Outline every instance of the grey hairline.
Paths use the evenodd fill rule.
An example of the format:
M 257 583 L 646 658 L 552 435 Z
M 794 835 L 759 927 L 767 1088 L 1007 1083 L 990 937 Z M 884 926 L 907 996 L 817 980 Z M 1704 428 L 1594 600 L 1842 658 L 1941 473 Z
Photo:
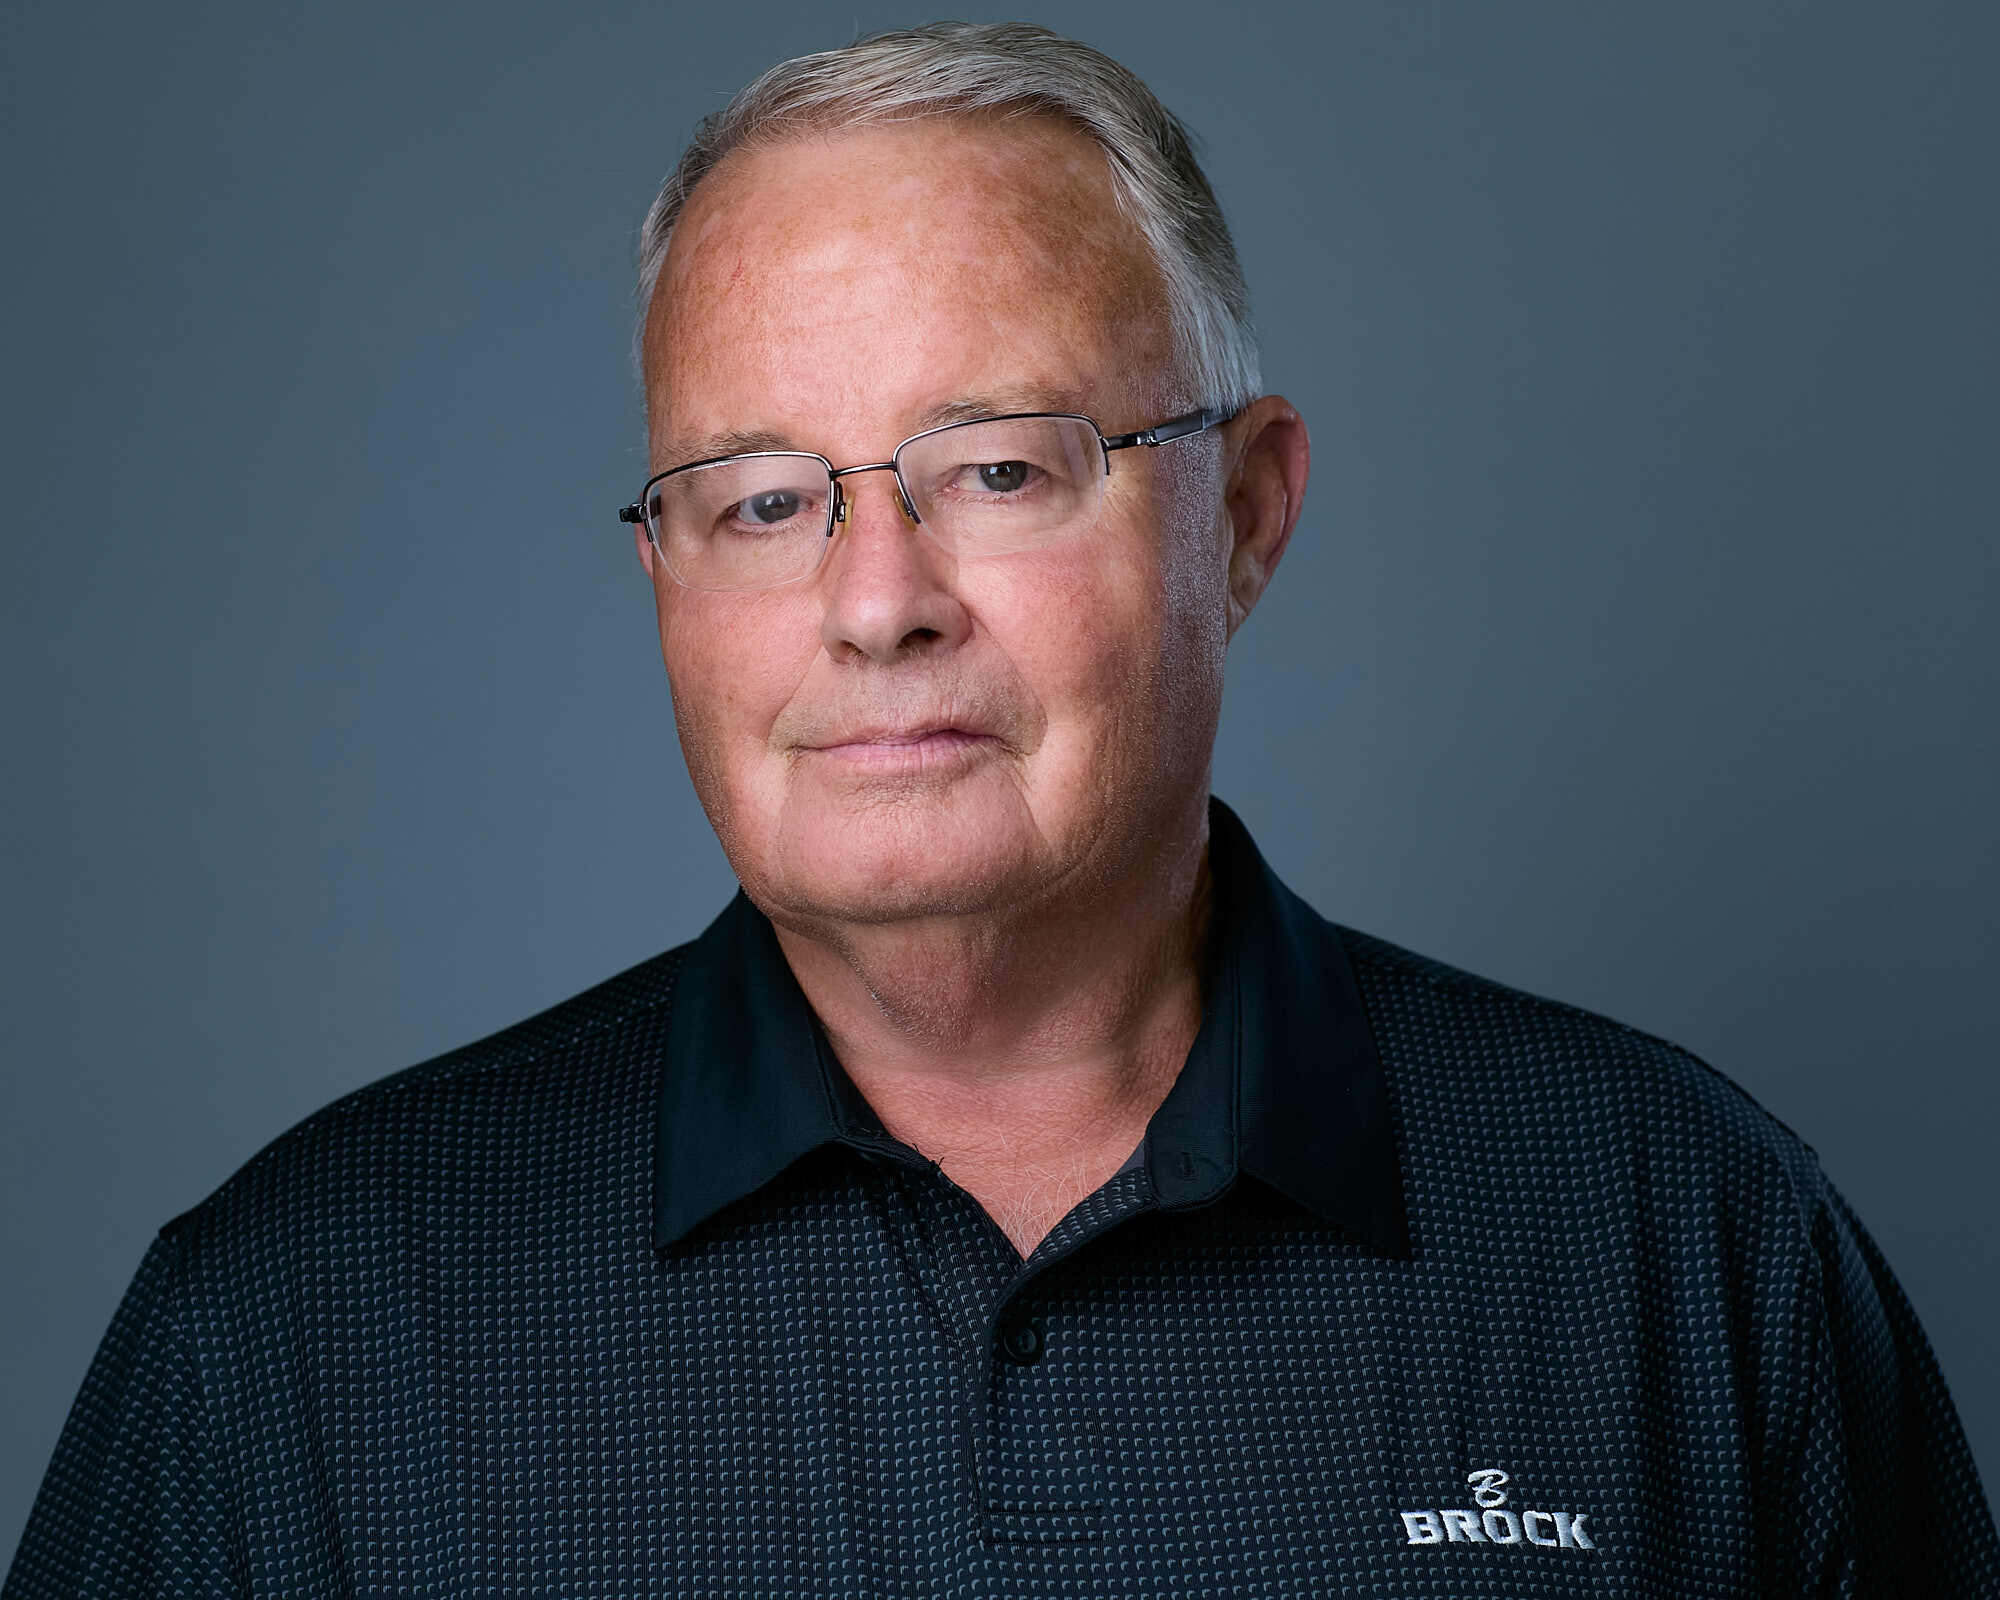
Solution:
M 875 34 L 848 46 L 778 63 L 741 90 L 726 107 L 702 121 L 650 206 L 640 230 L 634 368 L 643 391 L 645 327 L 676 225 L 695 190 L 731 153 L 802 136 L 934 118 L 1046 116 L 1067 123 L 1099 148 L 1106 161 L 1115 202 L 1140 234 L 1163 283 L 1176 360 L 1199 403 L 1235 408 L 1261 392 L 1258 352 L 1242 272 L 1223 216 L 1196 158 L 1191 135 L 1136 76 L 1090 47 L 1027 24 L 944 24 Z

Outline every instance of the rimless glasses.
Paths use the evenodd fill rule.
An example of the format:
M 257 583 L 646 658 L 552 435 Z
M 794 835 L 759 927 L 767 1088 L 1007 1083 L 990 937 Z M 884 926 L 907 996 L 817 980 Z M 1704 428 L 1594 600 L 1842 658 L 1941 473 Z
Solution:
M 798 581 L 816 570 L 850 509 L 840 479 L 859 472 L 893 472 L 902 510 L 911 521 L 960 557 L 1015 552 L 1053 544 L 1092 525 L 1099 511 L 1112 452 L 1142 445 L 1154 448 L 1230 421 L 1234 411 L 1203 409 L 1135 432 L 1108 437 L 1086 416 L 1034 412 L 974 419 L 925 430 L 900 443 L 888 461 L 839 468 L 810 451 L 757 451 L 686 463 L 648 479 L 639 499 L 619 511 L 621 521 L 642 524 L 670 574 L 683 587 L 715 591 L 762 590 Z

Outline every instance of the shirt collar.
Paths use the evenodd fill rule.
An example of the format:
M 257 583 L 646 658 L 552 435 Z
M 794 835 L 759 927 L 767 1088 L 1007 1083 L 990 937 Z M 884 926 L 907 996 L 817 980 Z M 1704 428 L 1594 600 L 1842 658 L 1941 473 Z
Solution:
M 1246 1171 L 1383 1254 L 1408 1256 L 1409 1238 L 1386 1081 L 1339 932 L 1287 889 L 1268 868 L 1233 811 L 1211 800 L 1211 865 L 1215 916 L 1204 1019 L 1185 1066 L 1147 1127 L 1143 1157 L 1160 1206 L 1177 1211 L 1211 1202 Z M 719 1209 L 759 1188 L 807 1153 L 833 1140 L 861 1149 L 898 1150 L 832 1053 L 766 919 L 740 891 L 686 954 L 676 984 L 665 1049 L 655 1153 L 655 1245 L 671 1246 Z

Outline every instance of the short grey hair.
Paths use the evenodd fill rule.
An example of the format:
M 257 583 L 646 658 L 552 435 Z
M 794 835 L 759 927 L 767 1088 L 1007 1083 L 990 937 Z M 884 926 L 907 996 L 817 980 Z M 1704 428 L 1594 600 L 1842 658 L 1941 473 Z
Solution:
M 1164 283 L 1175 354 L 1200 404 L 1235 408 L 1261 392 L 1259 359 L 1244 277 L 1220 207 L 1196 159 L 1190 133 L 1137 76 L 1096 49 L 1032 24 L 941 22 L 871 35 L 845 47 L 793 58 L 767 70 L 701 123 L 646 214 L 640 237 L 639 313 L 640 336 L 677 221 L 696 185 L 734 150 L 799 134 L 906 121 L 926 116 L 1043 115 L 1067 122 L 1104 151 L 1117 204 L 1144 239 Z

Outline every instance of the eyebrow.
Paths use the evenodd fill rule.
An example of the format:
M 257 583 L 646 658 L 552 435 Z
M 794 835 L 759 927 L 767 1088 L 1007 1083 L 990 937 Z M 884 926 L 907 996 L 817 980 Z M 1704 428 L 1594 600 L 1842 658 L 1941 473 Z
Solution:
M 913 419 L 912 434 L 963 421 L 1025 413 L 1080 414 L 1081 397 L 1074 392 L 1024 387 L 996 391 L 983 395 L 964 395 L 928 408 Z M 811 453 L 786 434 L 770 429 L 729 430 L 708 434 L 684 443 L 675 442 L 662 458 L 673 466 L 690 465 L 732 455 L 767 451 Z
M 785 435 L 769 430 L 726 430 L 683 443 L 673 442 L 662 457 L 674 467 L 731 455 L 764 451 L 792 451 L 800 448 Z
M 920 415 L 916 432 L 956 422 L 1006 415 L 1045 413 L 1080 414 L 1081 397 L 1073 391 L 1023 387 L 957 398 L 932 407 Z

